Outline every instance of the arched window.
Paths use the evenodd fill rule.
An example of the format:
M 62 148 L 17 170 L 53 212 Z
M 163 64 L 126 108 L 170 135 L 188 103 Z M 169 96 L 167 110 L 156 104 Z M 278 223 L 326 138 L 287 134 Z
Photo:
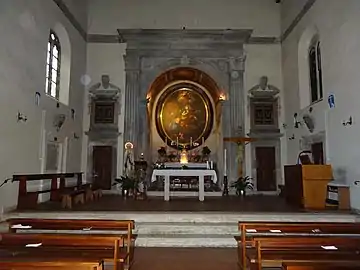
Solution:
M 311 103 L 321 100 L 323 97 L 322 73 L 321 64 L 321 54 L 320 41 L 316 38 L 311 44 L 309 48 L 308 57 L 309 63 L 310 81 Z
M 46 76 L 46 80 L 45 93 L 54 98 L 59 99 L 60 81 L 60 74 L 61 52 L 61 48 L 59 39 L 55 33 L 52 29 L 50 32 L 47 49 L 47 55 Z

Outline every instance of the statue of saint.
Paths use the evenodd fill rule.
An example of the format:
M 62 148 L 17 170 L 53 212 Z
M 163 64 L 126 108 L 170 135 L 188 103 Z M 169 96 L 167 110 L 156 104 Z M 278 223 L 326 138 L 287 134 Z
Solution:
M 262 76 L 259 81 L 259 84 L 256 85 L 249 90 L 249 93 L 255 96 L 258 95 L 262 95 L 266 93 L 270 94 L 272 96 L 277 95 L 280 91 L 278 88 L 272 85 L 268 84 L 268 77 L 266 76 Z

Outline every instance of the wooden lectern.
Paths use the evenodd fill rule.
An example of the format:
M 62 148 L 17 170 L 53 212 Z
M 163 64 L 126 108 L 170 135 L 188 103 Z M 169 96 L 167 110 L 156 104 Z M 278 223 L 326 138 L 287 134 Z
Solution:
M 325 209 L 327 193 L 327 185 L 333 178 L 332 169 L 331 165 L 289 165 L 284 167 L 285 177 L 285 196 L 286 200 L 289 204 L 307 209 Z

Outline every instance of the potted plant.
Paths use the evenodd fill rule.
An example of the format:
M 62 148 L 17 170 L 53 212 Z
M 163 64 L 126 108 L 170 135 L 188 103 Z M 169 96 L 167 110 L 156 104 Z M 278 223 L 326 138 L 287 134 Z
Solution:
M 121 176 L 121 178 L 116 178 L 115 181 L 117 182 L 116 185 L 120 185 L 122 190 L 122 195 L 123 197 L 127 197 L 131 194 L 129 193 L 133 193 L 136 188 L 136 183 L 135 179 L 131 178 L 127 176 Z
M 202 151 L 202 159 L 203 161 L 207 161 L 209 158 L 209 154 L 210 156 L 211 150 L 206 146 L 203 147 L 201 153 Z
M 237 197 L 238 196 L 246 196 L 246 189 L 253 190 L 254 186 L 252 182 L 252 178 L 248 176 L 244 176 L 246 177 L 239 177 L 235 182 L 231 184 L 231 187 L 235 188 Z

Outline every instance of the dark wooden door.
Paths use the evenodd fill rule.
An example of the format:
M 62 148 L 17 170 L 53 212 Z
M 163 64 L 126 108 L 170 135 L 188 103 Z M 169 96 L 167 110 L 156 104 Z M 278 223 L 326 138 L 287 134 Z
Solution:
M 101 188 L 105 190 L 111 189 L 112 167 L 113 150 L 112 146 L 94 146 L 93 149 L 93 182 L 96 186 Z
M 324 163 L 324 158 L 323 143 L 321 142 L 319 143 L 315 143 L 311 145 L 311 148 L 313 159 L 314 164 L 318 164 L 323 165 Z
M 275 147 L 256 147 L 256 152 L 257 174 L 257 191 L 276 191 L 276 175 L 275 152 Z

